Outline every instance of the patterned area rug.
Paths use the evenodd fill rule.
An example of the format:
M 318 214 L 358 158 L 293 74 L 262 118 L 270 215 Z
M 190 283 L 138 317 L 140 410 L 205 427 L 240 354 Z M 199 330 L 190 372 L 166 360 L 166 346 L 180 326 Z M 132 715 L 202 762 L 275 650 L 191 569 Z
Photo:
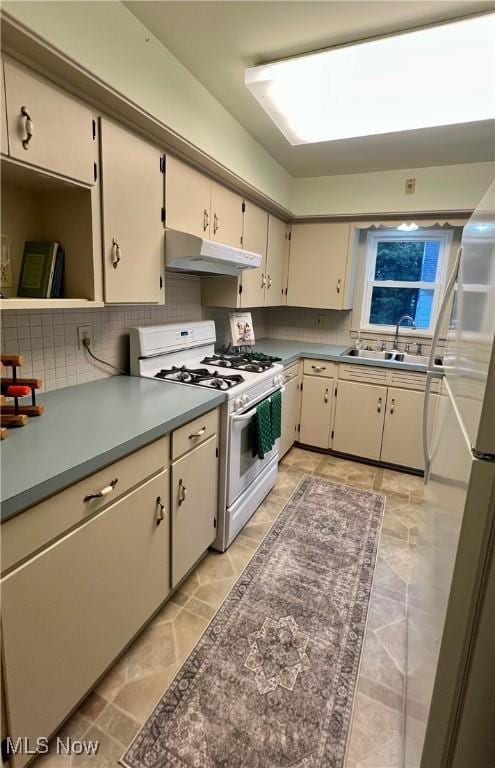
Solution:
M 308 475 L 303 479 L 215 617 L 120 762 L 129 768 L 335 768 L 343 767 L 385 497 L 370 491 L 363 491 Z

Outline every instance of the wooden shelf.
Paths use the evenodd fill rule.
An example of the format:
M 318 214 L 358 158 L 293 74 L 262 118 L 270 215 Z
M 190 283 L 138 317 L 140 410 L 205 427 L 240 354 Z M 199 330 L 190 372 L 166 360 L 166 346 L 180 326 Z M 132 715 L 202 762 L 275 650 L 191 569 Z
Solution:
M 19 297 L 0 299 L 0 309 L 4 311 L 9 310 L 29 310 L 33 311 L 42 310 L 65 309 L 88 309 L 105 307 L 103 301 L 93 301 L 85 299 L 75 298 L 73 299 L 67 298 L 42 299 Z

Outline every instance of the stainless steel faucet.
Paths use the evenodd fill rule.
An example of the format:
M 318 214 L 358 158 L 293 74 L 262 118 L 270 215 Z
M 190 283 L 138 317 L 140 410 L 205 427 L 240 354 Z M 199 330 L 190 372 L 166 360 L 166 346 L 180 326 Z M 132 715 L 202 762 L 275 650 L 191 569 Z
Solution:
M 396 325 L 396 329 L 394 339 L 394 345 L 393 349 L 398 351 L 399 335 L 399 330 L 401 323 L 405 320 L 409 320 L 412 328 L 416 330 L 415 320 L 410 316 L 404 313 L 399 319 Z

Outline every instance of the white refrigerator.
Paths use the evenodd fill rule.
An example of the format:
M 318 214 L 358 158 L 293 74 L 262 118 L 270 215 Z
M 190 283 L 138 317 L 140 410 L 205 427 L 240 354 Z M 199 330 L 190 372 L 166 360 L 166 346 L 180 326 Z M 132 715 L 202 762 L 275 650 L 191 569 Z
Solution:
M 405 767 L 413 768 L 495 768 L 495 573 L 494 550 L 495 528 L 495 181 L 465 227 L 455 266 L 446 289 L 437 326 L 440 330 L 448 308 L 452 307 L 442 367 L 434 363 L 439 354 L 439 329 L 434 336 L 428 372 L 424 411 L 425 487 L 412 580 L 408 594 L 408 646 L 405 719 Z

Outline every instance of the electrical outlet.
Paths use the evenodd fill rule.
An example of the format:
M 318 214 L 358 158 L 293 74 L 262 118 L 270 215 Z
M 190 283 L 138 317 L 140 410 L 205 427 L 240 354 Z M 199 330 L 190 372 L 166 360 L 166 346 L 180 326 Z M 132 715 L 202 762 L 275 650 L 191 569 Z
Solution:
M 77 332 L 78 348 L 83 351 L 84 347 L 83 340 L 88 338 L 91 346 L 93 345 L 92 329 L 92 325 L 85 325 L 77 326 Z
M 416 179 L 414 178 L 407 178 L 405 181 L 405 194 L 415 194 L 415 189 Z

